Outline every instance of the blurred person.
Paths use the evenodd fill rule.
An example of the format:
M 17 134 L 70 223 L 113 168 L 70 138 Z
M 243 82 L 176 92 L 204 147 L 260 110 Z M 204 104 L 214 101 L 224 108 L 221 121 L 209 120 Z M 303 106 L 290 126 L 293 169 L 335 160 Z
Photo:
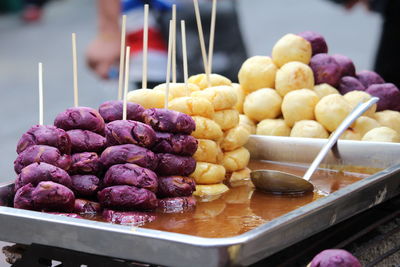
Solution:
M 374 65 L 374 70 L 382 76 L 385 81 L 393 83 L 400 89 L 400 78 L 398 65 L 400 61 L 400 54 L 398 50 L 400 46 L 400 17 L 398 13 L 400 10 L 400 0 L 330 0 L 343 5 L 347 8 L 350 9 L 358 4 L 364 4 L 370 11 L 377 12 L 382 15 L 383 21 L 381 34 Z
M 121 14 L 127 14 L 126 45 L 131 47 L 131 77 L 137 87 L 141 88 L 142 68 L 143 26 L 143 7 L 146 3 L 150 5 L 149 22 L 148 57 L 148 88 L 152 88 L 161 83 L 165 82 L 165 77 L 167 61 L 167 46 L 169 21 L 171 17 L 172 4 L 177 4 L 177 76 L 177 80 L 182 80 L 182 60 L 180 30 L 180 20 L 185 20 L 186 26 L 188 54 L 189 75 L 196 74 L 204 72 L 194 11 L 193 2 L 189 0 L 121 0 L 97 0 L 98 10 L 98 34 L 87 50 L 87 63 L 101 78 L 106 79 L 110 78 L 110 70 L 118 68 L 118 64 L 120 53 L 120 20 Z M 213 63 L 213 72 L 221 74 L 233 80 L 237 80 L 237 73 L 242 63 L 247 57 L 246 50 L 240 32 L 235 1 L 229 0 L 218 0 Z M 211 1 L 200 1 L 200 7 L 202 18 L 202 24 L 206 42 L 208 48 L 209 31 L 211 18 Z
M 22 19 L 26 22 L 34 22 L 38 21 L 42 18 L 44 5 L 47 3 L 47 0 L 25 0 L 23 9 L 22 14 Z

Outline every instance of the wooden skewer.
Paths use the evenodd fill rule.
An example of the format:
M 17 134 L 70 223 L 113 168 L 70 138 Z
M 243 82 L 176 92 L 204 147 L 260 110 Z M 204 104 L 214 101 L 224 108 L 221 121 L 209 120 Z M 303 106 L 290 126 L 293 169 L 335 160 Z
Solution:
M 166 109 L 168 108 L 169 92 L 170 79 L 171 73 L 170 75 L 171 69 L 171 65 L 172 39 L 172 30 L 173 24 L 172 20 L 170 20 L 169 29 L 168 48 L 168 53 L 167 68 L 166 81 L 165 100 L 164 108 Z
M 185 21 L 183 20 L 181 20 L 181 28 L 182 48 L 183 64 L 184 80 L 186 92 L 186 95 L 189 96 L 190 94 L 188 86 L 188 72 L 187 53 L 186 40 Z
M 211 74 L 212 72 L 212 64 L 213 56 L 214 42 L 215 30 L 216 18 L 217 0 L 213 0 L 212 7 L 211 23 L 210 30 L 209 50 L 208 53 L 208 69 Z
M 120 55 L 119 74 L 118 94 L 118 100 L 121 100 L 122 98 L 123 81 L 124 69 L 124 65 L 125 49 L 126 29 L 126 15 L 124 15 L 122 16 L 121 35 L 121 42 Z
M 147 70 L 148 50 L 148 22 L 149 6 L 150 5 L 146 4 L 144 6 L 144 18 L 143 37 L 143 60 L 142 79 L 142 88 L 146 89 L 147 87 Z
M 172 9 L 172 16 L 173 26 L 172 49 L 172 82 L 175 83 L 177 82 L 176 71 L 176 4 L 173 4 Z
M 76 42 L 76 34 L 74 33 L 72 33 L 72 48 L 73 66 L 73 77 L 74 95 L 74 106 L 77 107 L 78 107 L 78 82 L 77 65 L 77 61 Z
M 128 46 L 126 47 L 125 70 L 125 80 L 124 87 L 123 106 L 123 118 L 121 119 L 126 120 L 127 118 L 127 96 L 129 84 L 129 75 L 130 75 L 129 71 L 130 65 L 129 66 L 130 52 L 130 47 Z
M 38 64 L 38 68 L 39 94 L 39 125 L 43 125 L 44 124 L 43 107 L 43 75 L 42 64 L 40 61 Z
M 193 0 L 194 4 L 196 18 L 199 36 L 200 44 L 203 60 L 204 67 L 207 79 L 207 81 L 209 86 L 211 85 L 210 80 L 210 75 L 207 62 L 207 56 L 205 46 L 203 31 L 202 26 L 201 19 L 198 2 L 197 0 Z

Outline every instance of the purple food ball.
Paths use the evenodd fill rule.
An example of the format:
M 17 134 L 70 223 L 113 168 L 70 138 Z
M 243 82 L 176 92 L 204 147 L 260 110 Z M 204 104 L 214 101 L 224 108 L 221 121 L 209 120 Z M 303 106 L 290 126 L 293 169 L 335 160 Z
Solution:
M 351 254 L 345 250 L 339 249 L 329 249 L 321 252 L 313 258 L 312 262 L 310 263 L 310 267 L 361 267 L 361 264 L 358 259 Z
M 103 117 L 104 121 L 108 123 L 109 122 L 117 120 L 122 120 L 123 110 L 123 102 L 121 101 L 107 101 L 100 105 L 99 110 L 100 115 Z M 140 105 L 136 103 L 127 102 L 127 119 L 130 120 L 139 121 L 143 121 L 143 118 L 142 113 L 143 113 L 145 109 Z
M 92 131 L 103 135 L 104 133 L 105 122 L 97 110 L 87 107 L 72 107 L 74 108 L 69 108 L 65 111 L 58 114 L 54 122 L 54 125 L 59 128 L 63 129 L 67 131 L 75 129 L 79 129 Z
M 72 189 L 76 195 L 85 196 L 91 196 L 95 195 L 99 188 L 100 181 L 99 178 L 94 175 L 78 175 L 80 174 L 71 176 L 72 184 Z
M 105 137 L 102 136 L 96 133 L 86 130 L 74 129 L 76 130 L 71 130 L 67 132 L 68 135 L 71 141 L 72 147 L 72 152 L 74 153 L 85 152 L 98 152 L 96 153 L 102 152 L 105 147 L 105 143 L 106 141 Z
M 159 132 L 156 132 L 156 141 L 154 146 L 151 150 L 157 153 L 168 153 L 185 156 L 191 156 L 197 151 L 198 145 L 198 140 L 194 137 L 189 135 L 175 134 Z
M 32 210 L 34 209 L 34 204 L 32 198 L 32 193 L 35 188 L 32 184 L 26 184 L 17 190 L 15 195 L 14 198 L 14 208 L 16 208 Z
M 124 225 L 134 226 L 139 227 L 137 226 L 142 226 L 147 223 L 154 221 L 156 218 L 156 216 L 150 214 L 145 212 L 137 212 L 115 211 L 107 209 L 108 210 L 104 210 L 102 216 L 105 221 L 112 223 Z
M 64 170 L 60 168 L 47 163 L 42 162 L 40 163 L 33 163 L 29 165 L 22 169 L 15 182 L 15 191 L 16 191 L 23 186 L 29 183 L 36 187 L 38 183 L 44 181 L 52 181 L 63 185 L 71 189 L 72 184 L 72 180 L 68 173 Z
M 365 71 L 358 72 L 356 75 L 358 79 L 364 86 L 366 88 L 374 84 L 381 84 L 385 83 L 384 79 L 378 74 L 376 72 L 372 71 L 364 70 Z
M 103 182 L 103 186 L 106 187 L 117 185 L 129 185 L 134 186 L 139 188 L 143 188 L 153 192 L 157 192 L 158 185 L 158 181 L 156 173 L 146 168 L 144 168 L 134 164 L 127 163 L 125 164 L 119 164 L 111 166 L 106 173 Z
M 332 55 L 332 56 L 336 61 L 339 65 L 341 70 L 341 77 L 346 76 L 350 76 L 354 77 L 356 74 L 355 70 L 355 66 L 352 60 L 346 56 L 338 54 L 334 54 L 336 55 Z
M 143 210 L 152 210 L 158 207 L 158 201 L 155 194 L 150 191 L 145 189 L 132 186 L 122 185 L 118 186 L 114 186 L 108 187 L 98 192 L 98 198 L 100 203 L 102 207 L 109 208 L 128 210 L 134 210 L 138 209 Z
M 100 161 L 107 169 L 113 165 L 117 164 L 132 163 L 148 169 L 155 170 L 158 164 L 158 159 L 156 155 L 151 151 L 145 148 L 132 144 L 127 144 L 123 145 L 120 145 L 108 147 L 108 148 L 104 150 L 100 157 Z
M 156 138 L 155 132 L 150 126 L 140 122 L 128 120 L 117 120 L 107 124 L 105 129 L 105 133 L 107 142 L 107 146 L 119 145 L 124 144 L 133 144 L 149 148 L 153 146 Z
M 189 197 L 179 197 L 167 198 L 159 199 L 159 202 L 157 210 L 158 210 L 164 213 L 179 213 L 186 212 L 194 210 L 194 209 L 196 205 L 196 201 L 195 197 L 191 196 L 187 196 Z
M 153 109 L 148 109 L 143 112 L 144 122 L 149 125 L 152 126 L 155 131 L 186 134 L 191 134 L 195 129 L 195 123 L 193 119 L 189 115 L 175 111 L 166 109 L 162 109 L 152 108 Z
M 343 95 L 351 91 L 357 90 L 360 91 L 365 91 L 366 89 L 363 85 L 357 78 L 349 76 L 346 76 L 341 78 L 339 84 L 339 88 L 338 88 L 341 94 L 343 94 Z
M 92 201 L 84 199 L 75 199 L 74 210 L 74 212 L 81 214 L 92 214 L 97 213 L 101 211 L 101 207 L 99 203 L 97 202 Z
M 311 69 L 312 69 L 314 74 L 315 84 L 319 84 L 326 83 L 336 88 L 338 84 L 341 77 L 341 70 L 340 66 L 333 57 L 327 54 L 317 54 L 311 58 L 310 65 Z
M 60 184 L 48 181 L 40 182 L 32 192 L 32 198 L 34 205 L 35 210 L 53 211 L 64 212 L 72 212 L 74 207 L 75 197 L 73 192 L 68 188 Z
M 14 169 L 17 174 L 19 174 L 23 168 L 33 163 L 38 162 L 45 162 L 65 170 L 68 171 L 70 167 L 71 163 L 71 155 L 62 155 L 57 148 L 44 145 L 34 145 L 29 147 L 18 155 L 17 159 L 14 162 Z
M 399 90 L 394 84 L 390 83 L 385 83 L 383 84 L 376 84 L 372 85 L 367 88 L 366 92 L 373 96 L 377 97 L 381 100 L 377 103 L 377 111 L 390 110 L 400 111 L 400 92 Z
M 98 156 L 95 152 L 85 152 L 81 153 L 77 153 L 72 155 L 71 158 L 72 163 L 71 164 L 70 173 L 75 174 L 97 174 L 101 171 L 102 167 L 100 160 Z
M 159 179 L 157 195 L 160 197 L 172 197 L 191 196 L 192 194 L 195 190 L 195 185 L 196 185 L 193 179 L 187 177 L 179 176 L 168 176 L 164 177 L 160 177 Z
M 310 42 L 312 49 L 312 56 L 313 56 L 320 53 L 328 53 L 328 47 L 324 37 L 318 33 L 311 31 L 306 31 L 298 34 L 296 35 L 300 36 L 309 42 Z
M 71 154 L 71 142 L 69 137 L 64 130 L 51 125 L 33 125 L 27 132 L 23 134 L 18 143 L 17 148 L 17 153 L 19 154 L 29 147 L 36 145 L 46 145 L 54 147 L 59 149 L 62 154 Z
M 196 167 L 196 161 L 191 157 L 180 156 L 166 153 L 157 154 L 159 160 L 158 165 L 156 171 L 159 175 L 165 176 L 174 175 L 187 176 L 192 173 L 193 173 Z
M 73 218 L 83 219 L 84 218 L 75 213 L 66 213 L 52 212 L 48 212 L 48 214 L 51 214 L 61 216 Z

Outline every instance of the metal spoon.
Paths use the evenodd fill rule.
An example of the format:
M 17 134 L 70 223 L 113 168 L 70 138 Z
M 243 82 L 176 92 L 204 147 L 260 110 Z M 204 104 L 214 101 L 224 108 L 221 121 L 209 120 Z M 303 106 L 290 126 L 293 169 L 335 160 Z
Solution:
M 372 97 L 369 101 L 357 105 L 352 111 L 343 121 L 336 130 L 330 137 L 310 166 L 303 177 L 302 177 L 284 172 L 272 170 L 257 170 L 251 172 L 251 179 L 256 188 L 268 192 L 286 194 L 294 194 L 310 192 L 314 190 L 313 184 L 309 182 L 311 177 L 321 162 L 325 157 L 332 147 L 336 144 L 338 139 L 349 126 L 368 109 L 380 99 L 376 97 Z

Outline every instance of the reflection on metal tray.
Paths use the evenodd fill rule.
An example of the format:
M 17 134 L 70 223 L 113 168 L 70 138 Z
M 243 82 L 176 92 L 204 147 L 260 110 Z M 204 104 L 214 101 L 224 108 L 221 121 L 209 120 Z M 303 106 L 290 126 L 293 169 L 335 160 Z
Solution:
M 340 141 L 336 150 L 342 158 L 340 162 L 332 153 L 324 163 L 329 164 L 357 165 L 385 169 L 380 172 L 275 219 L 255 229 L 238 236 L 226 238 L 204 238 L 140 228 L 135 228 L 98 222 L 64 217 L 48 214 L 5 207 L 0 207 L 0 240 L 25 244 L 36 243 L 118 258 L 171 266 L 207 266 L 248 265 L 268 256 L 329 227 L 351 216 L 378 204 L 400 193 L 400 144 L 367 143 Z M 323 140 L 279 138 L 252 136 L 247 146 L 253 158 L 302 163 L 310 162 L 323 144 Z M 7 204 L 10 200 L 12 184 L 0 186 L 0 204 Z

